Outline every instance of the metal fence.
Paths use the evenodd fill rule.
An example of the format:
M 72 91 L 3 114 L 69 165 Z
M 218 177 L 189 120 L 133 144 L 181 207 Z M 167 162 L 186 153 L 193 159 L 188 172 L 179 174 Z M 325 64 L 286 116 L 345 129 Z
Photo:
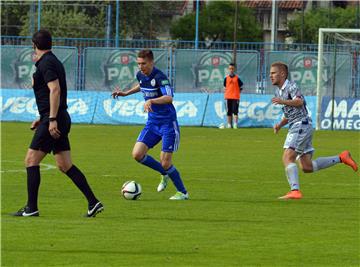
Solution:
M 119 39 L 119 47 L 124 48 L 167 48 L 169 47 L 181 49 L 195 49 L 195 41 L 169 40 L 157 40 L 135 39 L 130 40 Z M 286 43 L 279 43 L 249 42 L 236 42 L 236 50 L 267 50 L 290 51 L 317 51 L 317 44 L 310 44 L 294 43 L 290 44 Z M 85 38 L 71 38 L 53 37 L 53 46 L 74 46 L 80 49 L 88 47 L 115 47 L 115 39 Z M 197 43 L 199 49 L 234 50 L 234 42 L 211 42 L 201 41 Z M 31 36 L 1 36 L 1 45 L 31 45 Z M 331 51 L 334 47 L 331 45 L 324 45 L 324 51 Z M 341 51 L 348 49 L 348 46 L 338 46 L 338 50 Z
M 270 94 L 274 91 L 268 78 L 269 69 L 271 62 L 281 60 L 289 65 L 290 73 L 290 78 L 297 81 L 307 95 L 315 95 L 316 86 L 317 46 L 313 44 L 257 43 L 249 43 L 239 42 L 235 44 L 231 42 L 199 42 L 198 49 L 195 49 L 195 42 L 191 41 L 165 40 L 119 40 L 119 47 L 115 47 L 115 39 L 77 38 L 53 38 L 53 47 L 72 47 L 76 52 L 72 75 L 76 74 L 75 81 L 68 88 L 78 90 L 111 90 L 114 83 L 125 84 L 130 84 L 128 74 L 132 74 L 136 68 L 136 52 L 143 48 L 150 48 L 156 51 L 162 51 L 162 69 L 167 72 L 177 92 L 218 92 L 222 90 L 221 83 L 225 75 L 228 65 L 233 59 L 234 44 L 236 48 L 238 73 L 245 82 L 245 89 L 243 93 Z M 326 77 L 336 76 L 336 84 L 340 84 L 338 95 L 356 97 L 360 95 L 360 72 L 359 68 L 360 52 L 360 45 L 337 45 L 336 50 L 339 56 L 336 68 L 330 67 L 331 59 L 328 63 Z M 4 79 L 11 79 L 15 83 L 20 80 L 17 73 L 11 75 L 10 70 L 21 67 L 21 62 L 25 57 L 4 60 L 4 49 L 12 46 L 29 50 L 18 54 L 28 53 L 31 49 L 31 37 L 15 36 L 1 36 L 2 54 L 2 65 L 7 64 L 5 69 L 9 69 L 9 73 L 2 75 L 2 85 L 4 85 Z M 324 52 L 329 54 L 328 58 L 333 58 L 329 55 L 334 53 L 334 46 L 327 44 L 324 48 Z M 109 81 L 109 72 L 115 80 Z M 331 79 L 327 79 L 329 88 L 331 86 Z M 114 61 L 115 54 L 120 61 Z M 24 80 L 21 84 L 29 84 Z M 31 61 L 25 64 L 32 65 Z M 19 84 L 18 88 L 22 88 Z

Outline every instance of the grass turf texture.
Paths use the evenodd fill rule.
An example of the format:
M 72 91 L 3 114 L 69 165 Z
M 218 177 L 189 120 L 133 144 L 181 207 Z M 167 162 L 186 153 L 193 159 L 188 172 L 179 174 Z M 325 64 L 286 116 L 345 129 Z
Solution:
M 312 174 L 300 174 L 304 198 L 299 201 L 281 201 L 276 198 L 287 192 L 288 187 L 281 160 L 285 129 L 275 136 L 271 129 L 224 129 L 182 127 L 180 150 L 174 156 L 174 163 L 179 170 L 190 193 L 191 200 L 176 202 L 167 199 L 175 192 L 172 183 L 162 194 L 155 191 L 161 177 L 155 172 L 135 162 L 131 157 L 131 150 L 141 127 L 135 126 L 112 126 L 72 125 L 71 138 L 73 162 L 85 173 L 92 188 L 105 205 L 105 211 L 94 218 L 82 218 L 87 208 L 85 199 L 68 178 L 55 169 L 43 170 L 39 198 L 40 218 L 18 218 L 7 215 L 21 207 L 26 201 L 26 180 L 23 168 L 23 159 L 32 135 L 28 123 L 2 123 L 2 266 L 11 266 L 217 266 L 359 266 L 359 175 L 343 164 Z M 344 149 L 350 149 L 355 159 L 359 162 L 359 132 L 339 131 L 319 131 L 314 135 L 315 157 L 335 155 Z M 143 193 L 139 201 L 125 201 L 120 194 L 121 185 L 128 180 L 135 180 L 142 185 Z M 159 159 L 160 145 L 149 153 Z M 46 157 L 43 163 L 55 165 L 52 155 Z

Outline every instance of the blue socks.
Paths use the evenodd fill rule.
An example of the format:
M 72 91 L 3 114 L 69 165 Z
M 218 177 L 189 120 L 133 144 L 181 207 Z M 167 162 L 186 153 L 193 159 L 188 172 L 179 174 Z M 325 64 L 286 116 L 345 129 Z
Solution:
M 149 167 L 156 171 L 158 171 L 162 175 L 166 175 L 167 173 L 163 168 L 160 163 L 160 162 L 157 161 L 149 155 L 145 155 L 143 159 L 140 161 L 139 162 L 144 165 Z
M 163 175 L 168 175 L 172 181 L 177 190 L 178 191 L 183 193 L 186 194 L 187 192 L 184 186 L 179 173 L 176 168 L 172 165 L 168 170 L 166 170 L 162 167 L 161 163 L 157 161 L 149 155 L 145 155 L 143 159 L 138 163 L 140 163 L 156 171 L 157 171 Z
M 176 168 L 172 165 L 167 171 L 168 176 L 169 176 L 177 190 L 178 191 L 183 193 L 186 194 L 187 192 L 184 186 L 179 173 Z

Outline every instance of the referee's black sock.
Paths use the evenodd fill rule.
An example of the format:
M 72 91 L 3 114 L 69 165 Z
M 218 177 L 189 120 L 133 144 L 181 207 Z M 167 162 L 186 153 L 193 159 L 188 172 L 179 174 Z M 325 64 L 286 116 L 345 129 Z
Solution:
M 38 209 L 37 204 L 38 196 L 38 192 L 40 184 L 40 168 L 41 167 L 37 166 L 26 167 L 27 173 L 27 181 L 28 199 L 27 206 L 29 207 L 31 211 L 37 211 Z
M 72 165 L 72 166 L 66 173 L 66 174 L 75 184 L 85 196 L 86 197 L 88 201 L 90 206 L 95 205 L 98 201 L 94 194 L 93 193 L 83 173 L 74 165 Z

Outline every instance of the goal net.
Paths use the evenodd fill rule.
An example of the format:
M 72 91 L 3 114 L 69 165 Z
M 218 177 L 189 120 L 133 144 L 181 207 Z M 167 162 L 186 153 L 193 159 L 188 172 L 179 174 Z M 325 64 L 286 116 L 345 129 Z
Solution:
M 318 56 L 317 77 L 317 118 L 316 129 L 329 129 L 360 130 L 359 107 L 360 101 L 358 100 L 360 95 L 360 29 L 335 29 L 319 28 Z

